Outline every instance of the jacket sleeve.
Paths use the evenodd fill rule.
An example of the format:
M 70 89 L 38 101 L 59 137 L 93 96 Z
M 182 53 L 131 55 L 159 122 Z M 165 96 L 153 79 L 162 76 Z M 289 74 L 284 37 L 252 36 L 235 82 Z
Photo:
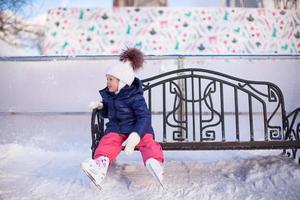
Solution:
M 103 118 L 107 118 L 108 117 L 108 113 L 107 104 L 108 103 L 102 102 L 103 103 L 103 107 L 104 108 L 100 109 L 100 114 Z
M 142 94 L 138 94 L 134 99 L 132 105 L 133 110 L 136 117 L 136 121 L 135 125 L 133 129 L 133 132 L 137 132 L 141 138 L 145 135 L 144 130 L 146 130 L 147 127 L 151 125 L 151 116 L 150 112 L 147 107 L 147 105 L 144 98 Z

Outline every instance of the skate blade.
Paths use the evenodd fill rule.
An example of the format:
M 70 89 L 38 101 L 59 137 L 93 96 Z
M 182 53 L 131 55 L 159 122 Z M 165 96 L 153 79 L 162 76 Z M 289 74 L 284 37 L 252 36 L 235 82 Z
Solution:
M 157 182 L 158 182 L 163 189 L 165 189 L 164 185 L 162 183 L 156 174 L 154 170 L 151 165 L 148 165 Z
M 102 187 L 96 183 L 96 181 L 85 169 L 81 167 L 84 172 L 90 179 L 94 184 L 101 192 L 102 188 Z

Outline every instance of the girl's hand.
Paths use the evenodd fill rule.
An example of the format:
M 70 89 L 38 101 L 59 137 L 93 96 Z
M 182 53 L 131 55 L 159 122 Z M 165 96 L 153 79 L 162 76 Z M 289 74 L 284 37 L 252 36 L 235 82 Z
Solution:
M 125 146 L 124 152 L 128 155 L 131 155 L 133 152 L 136 146 L 140 141 L 140 137 L 137 132 L 132 132 L 128 137 L 122 144 L 122 146 Z

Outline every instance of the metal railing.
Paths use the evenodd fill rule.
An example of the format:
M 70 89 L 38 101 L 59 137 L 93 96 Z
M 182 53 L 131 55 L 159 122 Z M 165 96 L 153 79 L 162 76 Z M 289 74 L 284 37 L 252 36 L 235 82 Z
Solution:
M 257 60 L 262 59 L 300 59 L 300 53 L 298 54 L 177 54 L 155 55 L 145 55 L 145 60 L 157 60 L 170 59 L 174 59 L 178 60 L 178 66 L 181 65 L 180 62 L 184 62 L 185 59 L 192 59 L 196 58 L 197 59 L 201 58 L 206 59 L 249 59 Z M 52 55 L 54 56 L 48 55 L 43 56 L 0 56 L 0 61 L 14 61 L 18 62 L 31 61 L 37 61 L 35 62 L 44 61 L 54 61 L 75 60 L 106 60 L 119 59 L 119 55 L 64 55 L 60 56 Z

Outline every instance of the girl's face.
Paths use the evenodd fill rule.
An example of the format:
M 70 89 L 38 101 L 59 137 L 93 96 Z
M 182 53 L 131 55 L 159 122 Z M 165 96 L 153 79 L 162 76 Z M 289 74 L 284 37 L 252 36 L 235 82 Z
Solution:
M 107 76 L 106 74 L 107 82 L 107 86 L 110 92 L 114 92 L 118 91 L 119 79 L 117 79 L 117 78 L 113 76 L 108 74 Z

